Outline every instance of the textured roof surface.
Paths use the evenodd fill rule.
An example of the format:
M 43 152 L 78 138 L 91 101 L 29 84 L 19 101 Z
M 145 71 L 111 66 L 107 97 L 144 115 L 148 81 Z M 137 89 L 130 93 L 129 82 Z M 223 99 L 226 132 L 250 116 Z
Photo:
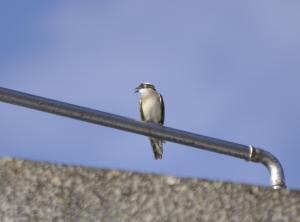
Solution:
M 288 190 L 276 191 L 268 188 L 192 179 L 185 179 L 167 176 L 154 175 L 78 167 L 41 163 L 3 158 L 0 162 L 0 222 L 16 221 L 21 222 L 26 221 L 101 221 L 105 222 L 140 221 L 186 221 L 227 221 L 270 221 L 283 222 L 300 221 L 300 192 Z

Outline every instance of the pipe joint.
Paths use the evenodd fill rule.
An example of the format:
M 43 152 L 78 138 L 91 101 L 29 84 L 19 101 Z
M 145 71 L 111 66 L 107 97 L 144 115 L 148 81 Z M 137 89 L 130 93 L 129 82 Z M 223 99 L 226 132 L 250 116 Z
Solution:
M 253 162 L 257 162 L 261 163 L 269 170 L 270 174 L 270 179 L 271 187 L 274 189 L 279 189 L 286 188 L 285 179 L 283 169 L 280 163 L 276 157 L 272 154 L 262 149 L 253 147 L 252 145 L 249 145 L 250 150 L 249 151 L 249 160 Z

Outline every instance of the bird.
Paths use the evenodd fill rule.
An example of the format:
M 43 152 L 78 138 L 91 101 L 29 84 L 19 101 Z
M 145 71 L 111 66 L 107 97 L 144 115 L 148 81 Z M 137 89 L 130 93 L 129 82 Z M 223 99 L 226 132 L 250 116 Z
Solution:
M 162 125 L 164 124 L 165 116 L 165 109 L 164 102 L 163 98 L 161 94 L 157 92 L 155 87 L 152 83 L 144 82 L 146 83 L 142 83 L 137 87 L 135 89 L 135 93 L 139 92 L 140 94 L 139 105 L 140 116 L 142 121 L 149 123 L 159 124 Z M 150 137 L 150 142 L 153 149 L 154 157 L 157 160 L 162 159 L 163 151 L 163 145 L 164 141 L 161 139 L 154 138 Z

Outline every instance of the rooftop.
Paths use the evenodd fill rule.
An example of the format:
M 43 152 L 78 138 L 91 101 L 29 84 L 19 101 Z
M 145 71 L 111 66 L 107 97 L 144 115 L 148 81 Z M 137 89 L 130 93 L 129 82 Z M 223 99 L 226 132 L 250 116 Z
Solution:
M 81 167 L 60 165 L 7 158 L 1 158 L 0 163 L 0 220 L 4 222 L 9 221 L 102 221 L 122 222 L 127 221 L 214 221 L 218 222 L 227 221 L 254 221 L 283 222 L 300 221 L 300 192 L 295 190 L 274 190 L 270 188 L 221 182 L 156 175 Z

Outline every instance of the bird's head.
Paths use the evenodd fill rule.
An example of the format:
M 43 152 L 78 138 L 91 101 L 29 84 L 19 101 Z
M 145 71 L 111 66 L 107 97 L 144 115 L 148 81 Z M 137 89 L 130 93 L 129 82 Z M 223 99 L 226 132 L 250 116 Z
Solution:
M 135 93 L 139 92 L 142 93 L 143 91 L 147 91 L 152 90 L 156 91 L 155 86 L 153 84 L 146 82 L 145 83 L 141 83 L 138 87 L 135 88 Z

